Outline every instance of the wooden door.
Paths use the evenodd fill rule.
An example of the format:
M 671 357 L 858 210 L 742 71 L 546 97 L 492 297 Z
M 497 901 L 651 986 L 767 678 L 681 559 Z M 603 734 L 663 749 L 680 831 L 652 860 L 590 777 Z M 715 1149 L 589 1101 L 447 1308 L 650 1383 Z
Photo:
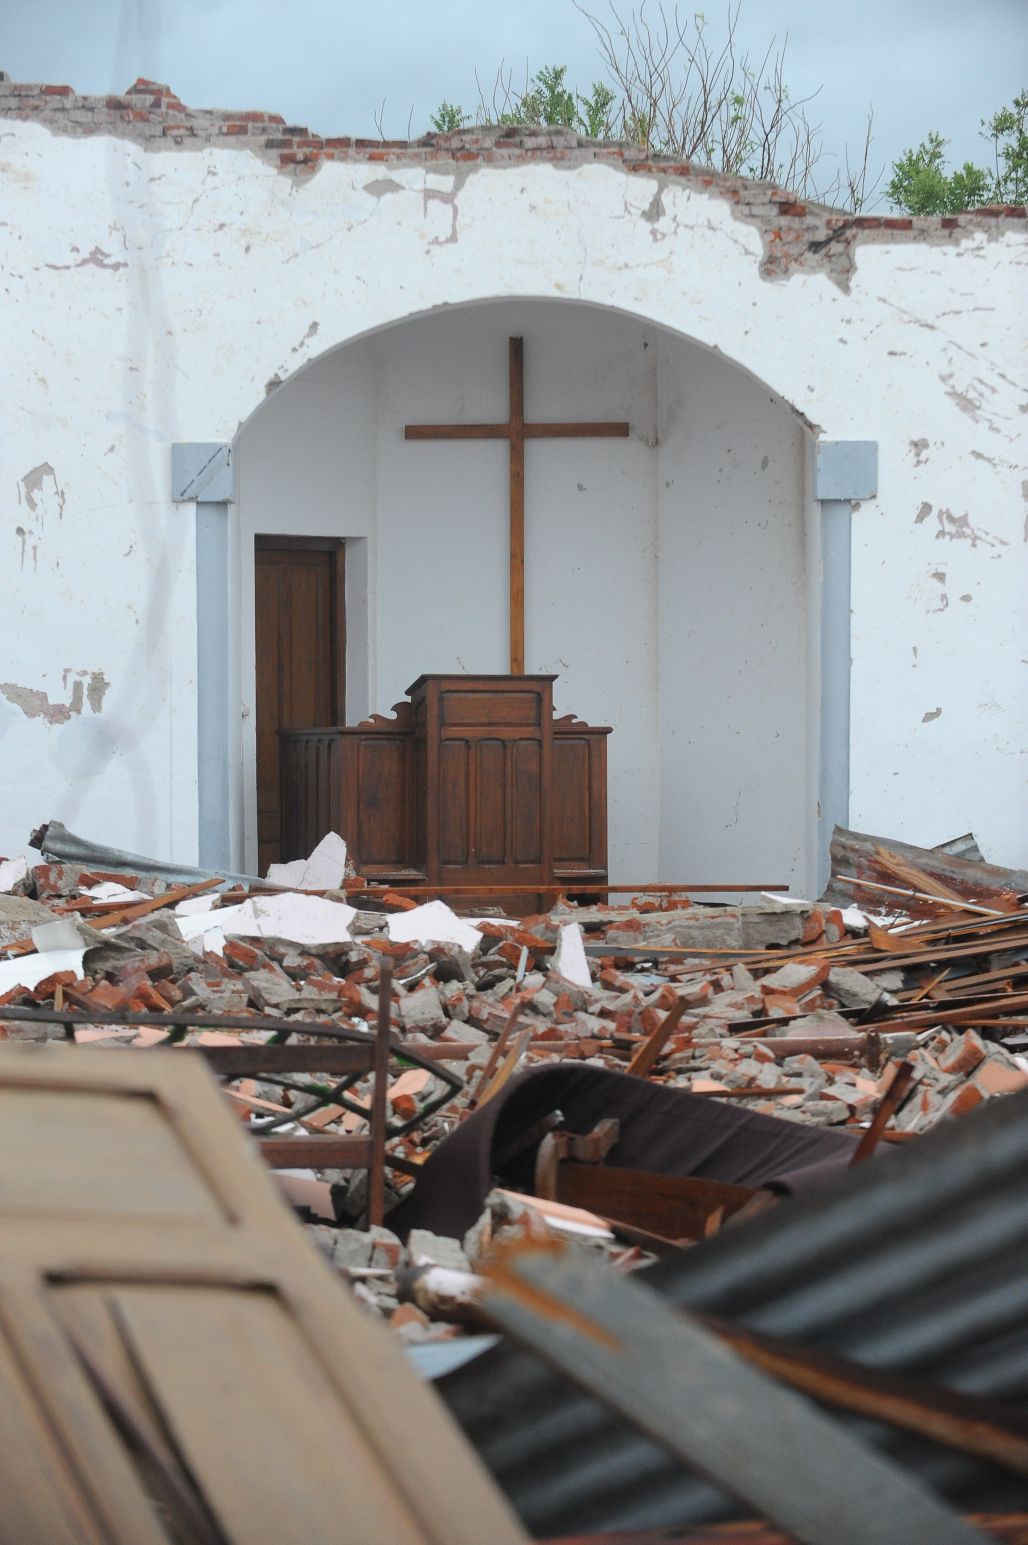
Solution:
M 343 723 L 345 679 L 344 544 L 335 539 L 260 536 L 255 539 L 255 572 L 257 789 L 259 873 L 265 874 L 268 864 L 282 860 L 279 729 L 321 727 Z
M 528 1545 L 522 1530 L 433 1390 L 416 1375 L 384 1327 L 372 1322 L 298 1228 L 198 1055 L 190 1051 L 64 1049 L 51 1059 L 28 1047 L 0 1045 L 0 1541 L 5 1545 L 426 1545 Z

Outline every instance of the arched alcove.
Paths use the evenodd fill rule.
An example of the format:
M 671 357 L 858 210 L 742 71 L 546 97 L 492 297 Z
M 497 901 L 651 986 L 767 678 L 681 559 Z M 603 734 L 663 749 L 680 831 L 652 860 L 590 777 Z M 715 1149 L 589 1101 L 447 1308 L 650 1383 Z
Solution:
M 526 468 L 526 670 L 556 672 L 556 710 L 610 725 L 610 865 L 612 878 L 810 882 L 815 802 L 812 780 L 814 596 L 808 559 L 807 429 L 796 411 L 747 371 L 706 347 L 626 313 L 568 301 L 521 299 L 444 308 L 332 348 L 272 391 L 238 437 L 238 676 L 245 713 L 234 805 L 241 860 L 255 860 L 254 542 L 261 535 L 342 539 L 346 556 L 346 721 L 388 710 L 421 672 L 507 670 L 507 452 L 501 442 L 404 442 L 404 423 L 505 420 L 507 410 L 507 337 L 524 337 L 526 416 L 535 420 L 629 420 L 630 439 L 530 442 Z

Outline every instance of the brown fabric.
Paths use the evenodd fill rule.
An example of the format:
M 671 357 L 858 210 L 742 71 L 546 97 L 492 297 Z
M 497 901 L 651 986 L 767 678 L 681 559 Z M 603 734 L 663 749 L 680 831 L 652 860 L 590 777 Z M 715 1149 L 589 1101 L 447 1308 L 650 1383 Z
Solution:
M 770 1186 L 785 1191 L 804 1189 L 848 1165 L 860 1136 L 838 1130 L 813 1127 L 758 1114 L 725 1102 L 580 1063 L 562 1063 L 522 1074 L 442 1142 L 427 1162 L 412 1193 L 392 1212 L 387 1224 L 403 1237 L 415 1227 L 458 1238 L 477 1220 L 497 1172 L 495 1155 L 547 1114 L 560 1110 L 566 1130 L 586 1134 L 603 1118 L 618 1118 L 621 1136 L 606 1158 L 611 1165 L 677 1176 L 693 1176 L 754 1187 Z M 535 1146 L 506 1165 L 498 1177 L 503 1184 L 529 1188 L 535 1159 Z

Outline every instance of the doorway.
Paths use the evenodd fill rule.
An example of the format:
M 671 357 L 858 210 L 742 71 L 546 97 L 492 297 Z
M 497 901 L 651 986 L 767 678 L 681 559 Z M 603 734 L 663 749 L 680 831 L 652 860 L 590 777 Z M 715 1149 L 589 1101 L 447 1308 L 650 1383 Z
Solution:
M 258 831 L 258 872 L 264 875 L 269 864 L 281 861 L 280 729 L 330 726 L 345 723 L 345 562 L 343 541 L 331 537 L 255 536 L 256 759 Z

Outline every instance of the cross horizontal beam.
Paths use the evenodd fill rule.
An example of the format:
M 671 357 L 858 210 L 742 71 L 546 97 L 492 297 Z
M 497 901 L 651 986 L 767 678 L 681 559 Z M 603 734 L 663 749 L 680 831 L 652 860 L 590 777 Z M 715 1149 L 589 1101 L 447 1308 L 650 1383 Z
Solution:
M 525 423 L 521 431 L 525 438 L 541 439 L 592 438 L 627 438 L 631 430 L 628 422 Z M 405 426 L 405 439 L 410 440 L 427 441 L 457 439 L 511 439 L 512 427 L 509 423 L 492 424 L 418 424 Z

